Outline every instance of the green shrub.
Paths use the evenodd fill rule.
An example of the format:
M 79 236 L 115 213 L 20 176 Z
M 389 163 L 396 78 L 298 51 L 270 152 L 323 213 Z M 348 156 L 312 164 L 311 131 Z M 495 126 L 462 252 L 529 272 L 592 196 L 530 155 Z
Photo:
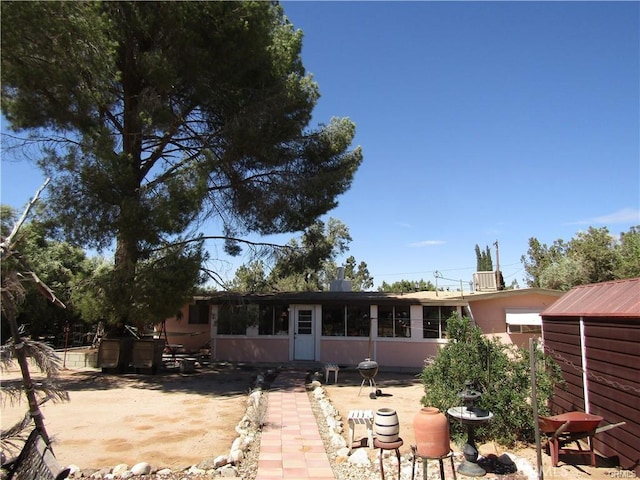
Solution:
M 475 405 L 494 414 L 489 422 L 475 428 L 476 438 L 479 442 L 493 441 L 506 446 L 512 446 L 519 442 L 533 443 L 534 439 L 534 417 L 531 404 L 530 350 L 503 344 L 497 339 L 484 337 L 480 328 L 473 324 L 469 318 L 455 315 L 448 320 L 447 337 L 449 341 L 434 358 L 429 359 L 421 375 L 425 390 L 422 405 L 436 407 L 445 413 L 450 407 L 463 405 L 458 393 L 465 388 L 465 381 L 472 382 L 473 388 L 483 395 Z M 553 392 L 553 386 L 562 382 L 559 367 L 539 349 L 535 349 L 538 409 L 541 415 L 549 414 L 548 401 Z M 466 427 L 452 418 L 450 430 L 455 441 L 466 439 Z

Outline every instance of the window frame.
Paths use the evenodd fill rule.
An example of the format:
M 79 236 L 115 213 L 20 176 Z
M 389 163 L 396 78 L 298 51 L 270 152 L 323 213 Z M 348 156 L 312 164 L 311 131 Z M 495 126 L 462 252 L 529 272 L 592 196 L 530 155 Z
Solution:
M 369 336 L 371 327 L 370 308 L 369 304 L 365 306 L 358 304 L 329 303 L 322 305 L 322 336 L 329 337 L 350 337 L 363 338 Z M 331 315 L 331 322 L 328 321 Z
M 454 314 L 459 313 L 458 307 L 449 305 L 423 305 L 422 308 L 422 338 L 433 340 L 446 339 L 447 320 Z M 433 326 L 429 325 L 432 328 L 427 328 L 426 322 L 433 323 L 437 323 L 437 332 L 437 336 L 427 336 L 427 332 L 432 332 L 436 331 Z M 437 308 L 437 316 L 427 314 L 428 311 L 435 312 Z
M 410 305 L 396 304 L 394 305 L 378 305 L 378 313 L 377 338 L 411 338 L 411 309 Z
M 272 304 L 258 303 L 258 336 L 288 335 L 289 331 L 289 304 Z
M 188 305 L 188 312 L 187 323 L 190 325 L 205 325 L 210 323 L 210 318 L 211 306 L 209 300 L 195 300 L 195 302 Z
M 258 317 L 259 311 L 258 304 L 252 303 L 234 303 L 226 302 L 218 305 L 217 324 L 216 333 L 221 336 L 236 335 L 246 335 L 248 326 L 258 325 L 259 318 Z

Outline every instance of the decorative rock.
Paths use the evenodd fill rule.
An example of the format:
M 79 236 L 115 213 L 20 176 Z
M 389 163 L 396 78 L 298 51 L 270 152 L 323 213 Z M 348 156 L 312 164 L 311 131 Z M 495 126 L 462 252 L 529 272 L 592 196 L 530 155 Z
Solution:
M 69 476 L 79 476 L 80 470 L 81 472 L 80 467 L 74 464 L 71 464 L 66 467 L 69 469 Z
M 172 475 L 172 471 L 169 469 L 167 467 L 156 472 L 156 475 L 159 476 L 167 476 Z
M 111 469 L 109 468 L 104 468 L 102 469 L 97 471 L 89 475 L 84 475 L 91 478 L 98 479 L 105 479 L 107 475 L 111 475 Z
M 344 447 L 337 450 L 336 455 L 339 457 L 343 457 L 341 456 L 348 457 L 349 455 L 349 449 L 348 447 Z
M 151 473 L 151 466 L 149 463 L 145 462 L 141 462 L 134 465 L 131 469 L 131 473 L 134 475 L 147 475 Z
M 230 451 L 230 455 L 231 463 L 235 465 L 239 464 L 242 460 L 244 457 L 243 451 L 239 449 L 238 449 Z
M 229 462 L 229 457 L 226 455 L 221 455 L 217 457 L 216 457 L 213 462 L 213 466 L 214 468 L 218 468 L 228 464 Z
M 238 472 L 236 468 L 232 466 L 228 465 L 227 465 L 223 467 L 219 470 L 219 472 L 221 477 L 230 478 L 237 478 L 238 476 Z
M 504 453 L 497 458 L 497 459 L 501 464 L 509 466 L 514 466 L 515 464 L 515 458 L 513 458 L 512 459 L 513 455 L 508 453 Z
M 536 479 L 537 475 L 536 470 L 529 461 L 524 458 L 518 458 L 515 463 L 517 470 L 518 471 L 525 476 L 530 479 Z
M 202 475 L 206 473 L 207 472 L 203 469 L 199 468 L 195 465 L 192 465 L 187 471 L 187 473 L 191 474 L 195 474 Z
M 371 464 L 366 449 L 360 449 L 355 451 L 350 457 L 348 461 L 349 463 L 363 467 L 369 467 Z
M 332 446 L 337 448 L 341 448 L 346 446 L 346 441 L 342 435 L 332 434 L 330 442 Z
M 123 463 L 124 464 L 119 464 L 114 467 L 111 472 L 114 476 L 115 477 L 119 476 L 123 473 L 129 469 L 128 465 Z
M 242 437 L 236 437 L 234 441 L 232 443 L 230 450 L 232 451 L 241 449 L 241 444 L 242 446 L 243 441 Z
M 247 402 L 248 406 L 252 406 L 256 408 L 260 405 L 260 403 L 262 396 L 262 392 L 260 391 L 255 391 L 250 394 Z

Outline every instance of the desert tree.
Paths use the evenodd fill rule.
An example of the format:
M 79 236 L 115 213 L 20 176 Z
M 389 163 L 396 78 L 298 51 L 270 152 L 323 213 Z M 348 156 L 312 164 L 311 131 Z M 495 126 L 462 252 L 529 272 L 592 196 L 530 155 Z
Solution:
M 618 238 L 611 234 L 607 227 L 598 228 L 590 227 L 585 231 L 578 232 L 568 243 L 559 238 L 550 245 L 542 244 L 536 237 L 529 238 L 529 248 L 526 255 L 521 257 L 527 276 L 527 284 L 532 287 L 541 287 L 568 290 L 574 286 L 640 276 L 640 232 L 639 227 L 631 227 L 628 232 L 622 232 Z
M 305 230 L 300 237 L 291 239 L 284 248 L 279 250 L 272 256 L 270 264 L 260 259 L 241 266 L 229 286 L 230 289 L 248 292 L 301 291 L 322 291 L 328 289 L 331 281 L 337 278 L 339 257 L 349 250 L 349 244 L 352 240 L 347 225 L 334 218 L 329 218 L 326 223 L 319 220 Z M 352 289 L 357 291 L 372 287 L 373 280 L 364 261 L 357 265 L 355 257 L 349 256 L 343 264 L 345 278 L 352 280 Z
M 336 198 L 348 189 L 363 158 L 359 148 L 351 149 L 356 126 L 347 118 L 333 118 L 327 124 L 311 125 L 312 112 L 319 97 L 319 88 L 301 62 L 302 32 L 294 28 L 278 2 L 1 2 L 2 72 L 2 110 L 14 131 L 28 133 L 28 140 L 42 147 L 41 167 L 53 179 L 47 203 L 55 230 L 76 245 L 99 250 L 114 249 L 113 270 L 100 281 L 101 296 L 110 307 L 110 320 L 140 323 L 176 310 L 203 280 L 199 267 L 207 261 L 204 241 L 220 241 L 227 253 L 238 256 L 250 234 L 264 235 L 302 231 L 337 205 Z M 203 235 L 204 224 L 214 229 L 214 234 Z M 39 18 L 37 29 L 31 28 L 33 18 Z M 220 280 L 215 271 L 209 271 L 211 278 Z

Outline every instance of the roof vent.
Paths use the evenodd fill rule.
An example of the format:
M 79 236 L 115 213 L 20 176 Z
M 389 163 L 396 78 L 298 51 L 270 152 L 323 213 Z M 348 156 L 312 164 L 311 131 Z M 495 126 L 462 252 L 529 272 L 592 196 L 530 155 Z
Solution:
M 352 291 L 352 280 L 344 280 L 344 271 L 345 271 L 344 267 L 338 267 L 337 279 L 330 282 L 330 291 L 339 292 L 347 292 Z

